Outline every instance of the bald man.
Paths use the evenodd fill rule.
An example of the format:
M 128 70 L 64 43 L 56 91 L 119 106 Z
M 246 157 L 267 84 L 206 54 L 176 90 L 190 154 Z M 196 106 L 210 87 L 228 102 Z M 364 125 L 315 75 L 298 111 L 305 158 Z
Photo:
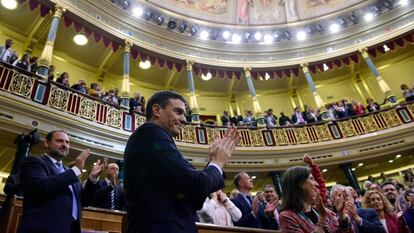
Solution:
M 90 176 L 90 180 L 98 186 L 92 201 L 91 205 L 96 207 L 114 210 L 124 210 L 124 195 L 122 186 L 118 182 L 119 166 L 115 163 L 109 163 L 106 167 L 106 175 L 105 179 L 101 180 L 93 180 Z

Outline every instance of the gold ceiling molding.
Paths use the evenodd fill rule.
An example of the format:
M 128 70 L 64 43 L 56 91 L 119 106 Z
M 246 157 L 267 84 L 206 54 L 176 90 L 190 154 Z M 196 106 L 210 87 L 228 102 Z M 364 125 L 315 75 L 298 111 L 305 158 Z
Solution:
M 207 41 L 181 34 L 169 32 L 168 30 L 153 23 L 149 23 L 143 19 L 136 19 L 120 8 L 116 7 L 109 1 L 92 1 L 60 0 L 60 4 L 79 17 L 123 40 L 128 39 L 138 46 L 161 55 L 183 60 L 187 58 L 193 60 L 197 63 L 218 67 L 224 67 L 241 68 L 245 66 L 256 68 L 280 67 L 297 65 L 303 63 L 325 60 L 355 52 L 359 49 L 372 46 L 394 38 L 405 33 L 414 30 L 414 10 L 401 7 L 396 8 L 377 17 L 375 21 L 350 27 L 335 35 L 310 37 L 304 42 L 290 41 L 285 41 L 268 44 L 233 44 L 216 41 Z

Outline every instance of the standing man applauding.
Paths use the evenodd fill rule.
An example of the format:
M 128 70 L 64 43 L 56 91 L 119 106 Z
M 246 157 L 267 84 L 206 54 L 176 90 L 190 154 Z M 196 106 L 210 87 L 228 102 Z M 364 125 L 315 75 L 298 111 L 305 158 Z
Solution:
M 20 177 L 23 194 L 24 198 L 23 203 L 23 214 L 19 232 L 24 233 L 80 233 L 81 206 L 81 185 L 79 177 L 87 159 L 90 153 L 89 149 L 82 152 L 76 159 L 72 168 L 63 167 L 62 161 L 69 152 L 69 138 L 65 131 L 59 130 L 48 133 L 44 142 L 45 153 L 42 157 L 30 156 L 26 157 L 21 164 Z M 98 177 L 102 171 L 102 167 L 96 164 L 91 172 L 92 176 Z
M 163 232 L 174 233 L 196 233 L 196 210 L 201 209 L 204 201 L 208 195 L 224 187 L 223 173 L 222 169 L 226 165 L 240 138 L 238 131 L 234 129 L 230 129 L 223 139 L 214 141 L 209 150 L 210 163 L 204 170 L 197 170 L 180 154 L 172 137 L 179 136 L 182 125 L 186 122 L 185 115 L 185 99 L 180 94 L 169 91 L 161 91 L 154 94 L 148 101 L 146 109 L 146 123 L 138 128 L 129 139 L 125 151 L 125 178 L 124 183 L 128 215 L 127 232 L 132 233 L 140 232 L 145 233 L 159 233 Z

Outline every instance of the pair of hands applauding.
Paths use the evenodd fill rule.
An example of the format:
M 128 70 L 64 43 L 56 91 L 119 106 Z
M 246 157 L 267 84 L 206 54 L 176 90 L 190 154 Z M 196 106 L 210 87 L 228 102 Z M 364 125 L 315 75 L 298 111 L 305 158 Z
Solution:
M 239 131 L 235 128 L 229 128 L 225 134 L 224 137 L 220 139 L 219 135 L 217 133 L 216 135 L 216 139 L 212 144 L 209 149 L 209 157 L 211 161 L 212 162 L 216 164 L 222 168 L 226 165 L 231 156 L 232 152 L 236 149 L 235 148 L 240 141 L 241 139 L 241 135 Z

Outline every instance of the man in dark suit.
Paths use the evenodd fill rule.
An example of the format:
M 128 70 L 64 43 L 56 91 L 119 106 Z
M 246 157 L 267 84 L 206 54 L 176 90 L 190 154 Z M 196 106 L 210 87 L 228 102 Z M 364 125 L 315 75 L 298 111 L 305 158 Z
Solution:
M 384 233 L 386 232 L 381 222 L 377 213 L 374 209 L 365 208 L 361 208 L 357 209 L 356 205 L 354 203 L 354 199 L 352 193 L 351 187 L 346 187 L 342 185 L 334 185 L 331 190 L 331 199 L 334 204 L 339 199 L 345 200 L 344 204 L 352 221 L 354 228 L 357 233 L 369 233 L 373 232 L 378 233 Z
M 119 166 L 115 163 L 111 163 L 106 166 L 106 178 L 103 180 L 94 180 L 91 176 L 87 182 L 93 182 L 97 186 L 96 191 L 93 197 L 92 203 L 91 205 L 96 207 L 114 210 L 124 210 L 124 194 L 122 186 L 118 182 Z
M 76 233 L 80 232 L 81 207 L 81 186 L 79 177 L 89 154 L 89 149 L 82 152 L 76 159 L 72 168 L 67 168 L 62 165 L 62 159 L 66 157 L 69 151 L 69 139 L 65 131 L 51 131 L 46 137 L 44 144 L 46 152 L 42 157 L 29 156 L 24 159 L 21 165 L 20 176 L 22 191 L 24 196 L 22 221 L 20 227 L 19 232 L 24 233 Z M 91 171 L 92 176 L 99 176 L 102 169 L 98 163 Z
M 242 213 L 242 216 L 240 220 L 234 223 L 235 226 L 255 228 L 261 228 L 261 225 L 259 217 L 259 201 L 258 197 L 254 197 L 253 201 L 250 193 L 253 188 L 253 181 L 250 177 L 246 172 L 240 172 L 235 176 L 233 180 L 235 187 L 239 190 L 239 194 L 234 198 L 230 200 L 239 208 Z
M 196 233 L 196 210 L 201 209 L 203 203 L 208 195 L 224 187 L 224 182 L 222 174 L 222 169 L 227 162 L 240 138 L 237 129 L 231 129 L 223 139 L 215 141 L 209 149 L 209 156 L 211 161 L 207 167 L 201 171 L 196 169 L 180 154 L 172 137 L 179 135 L 181 127 L 185 122 L 185 99 L 179 94 L 169 91 L 162 91 L 154 94 L 148 101 L 146 111 L 146 123 L 138 128 L 131 136 L 125 150 L 125 176 L 124 185 L 128 216 L 127 233 L 159 233 L 163 232 L 176 233 Z
M 267 184 L 269 185 L 266 185 L 263 191 L 264 191 L 264 196 L 265 202 L 260 202 L 259 209 L 259 216 L 263 230 L 264 229 L 278 230 L 279 228 L 279 212 L 277 208 L 278 208 L 279 204 L 279 199 L 278 195 L 275 190 L 275 186 L 271 184 Z

